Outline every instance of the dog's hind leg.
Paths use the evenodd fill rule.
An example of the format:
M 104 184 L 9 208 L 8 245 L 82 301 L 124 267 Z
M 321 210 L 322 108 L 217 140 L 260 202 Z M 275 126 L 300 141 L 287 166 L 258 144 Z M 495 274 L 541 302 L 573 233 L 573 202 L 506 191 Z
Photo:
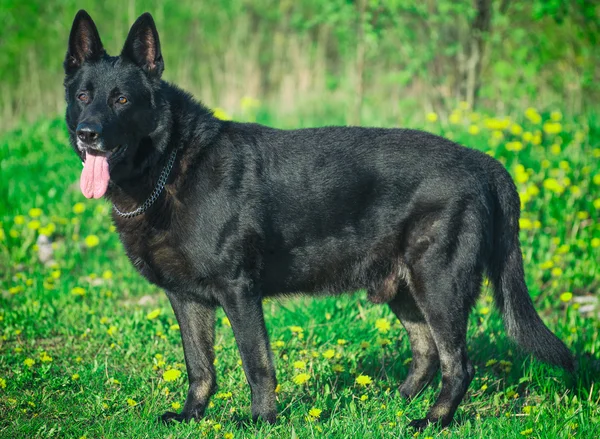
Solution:
M 466 336 L 469 312 L 478 294 L 481 283 L 481 269 L 477 261 L 479 243 L 474 234 L 456 233 L 454 240 L 444 245 L 434 245 L 428 248 L 412 266 L 413 280 L 416 291 L 414 297 L 428 325 L 439 354 L 442 376 L 442 387 L 437 399 L 424 418 L 413 421 L 410 425 L 420 430 L 430 423 L 440 423 L 443 427 L 450 423 L 458 406 L 462 400 L 474 375 L 474 369 L 467 355 Z
M 417 395 L 433 378 L 439 368 L 439 358 L 436 346 L 428 325 L 422 313 L 419 309 L 412 296 L 408 286 L 405 282 L 401 282 L 395 297 L 388 305 L 401 322 L 408 333 L 412 354 L 412 360 L 409 373 L 406 379 L 400 388 L 401 395 L 406 398 L 411 398 Z

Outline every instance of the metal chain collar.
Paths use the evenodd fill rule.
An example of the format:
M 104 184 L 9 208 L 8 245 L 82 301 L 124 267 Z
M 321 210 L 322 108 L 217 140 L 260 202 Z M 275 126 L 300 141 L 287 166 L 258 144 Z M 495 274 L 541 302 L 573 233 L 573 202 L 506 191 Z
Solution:
M 169 175 L 174 163 L 177 152 L 176 148 L 172 153 L 169 161 L 161 173 L 158 180 L 157 185 L 152 193 L 146 201 L 140 206 L 136 209 L 132 211 L 128 212 L 123 212 L 118 209 L 114 203 L 113 208 L 117 214 L 121 217 L 126 218 L 131 218 L 139 215 L 145 212 L 157 199 L 163 190 Z

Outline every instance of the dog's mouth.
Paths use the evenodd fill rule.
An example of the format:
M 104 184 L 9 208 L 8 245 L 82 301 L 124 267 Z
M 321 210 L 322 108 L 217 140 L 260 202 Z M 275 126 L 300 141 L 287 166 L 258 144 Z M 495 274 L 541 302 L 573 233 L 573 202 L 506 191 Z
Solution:
M 88 198 L 101 198 L 106 192 L 110 178 L 110 168 L 115 164 L 122 159 L 127 149 L 127 145 L 120 145 L 111 151 L 103 153 L 99 152 L 92 153 L 88 150 L 82 151 L 83 168 L 80 181 L 80 188 L 84 196 Z

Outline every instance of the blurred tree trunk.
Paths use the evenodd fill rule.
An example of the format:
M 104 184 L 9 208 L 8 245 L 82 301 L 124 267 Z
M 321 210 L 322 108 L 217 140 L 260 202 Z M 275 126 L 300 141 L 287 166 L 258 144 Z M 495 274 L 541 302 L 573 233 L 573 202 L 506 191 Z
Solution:
M 492 0 L 475 0 L 475 5 L 478 13 L 472 23 L 467 44 L 467 58 L 461 85 L 460 96 L 469 104 L 470 108 L 474 107 L 478 97 L 478 93 L 481 85 L 480 78 L 482 62 L 486 43 L 486 34 L 490 33 L 492 12 Z M 505 0 L 502 5 L 507 5 L 509 0 Z
M 357 32 L 356 55 L 355 79 L 354 102 L 350 117 L 350 125 L 360 125 L 362 106 L 364 94 L 364 77 L 365 59 L 366 45 L 364 27 L 365 29 L 365 16 L 367 0 L 358 0 L 356 5 L 358 12 Z

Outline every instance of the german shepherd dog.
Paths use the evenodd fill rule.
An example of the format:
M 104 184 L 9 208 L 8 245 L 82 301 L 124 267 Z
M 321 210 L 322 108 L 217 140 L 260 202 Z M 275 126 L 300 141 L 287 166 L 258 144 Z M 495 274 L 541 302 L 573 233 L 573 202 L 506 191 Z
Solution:
M 254 124 L 219 120 L 192 96 L 161 79 L 164 66 L 157 30 L 150 14 L 142 14 L 132 26 L 119 57 L 106 54 L 94 22 L 84 10 L 75 15 L 65 61 L 66 120 L 72 147 L 84 164 L 79 186 L 87 198 L 107 197 L 113 204 L 113 219 L 129 259 L 144 277 L 165 290 L 180 326 L 190 389 L 181 413 L 165 412 L 162 421 L 201 419 L 216 387 L 213 344 L 216 306 L 222 307 L 231 323 L 251 391 L 253 420 L 276 421 L 276 378 L 262 307 L 262 299 L 281 294 L 332 294 L 366 289 L 371 302 L 387 304 L 407 330 L 413 354 L 410 371 L 399 392 L 408 399 L 418 394 L 442 368 L 441 392 L 424 418 L 411 421 L 413 427 L 422 428 L 431 423 L 449 424 L 473 377 L 475 370 L 467 355 L 466 338 L 468 315 L 478 296 L 484 274 L 491 280 L 507 332 L 521 347 L 543 361 L 572 371 L 575 363 L 569 350 L 543 323 L 534 308 L 525 283 L 518 231 L 520 203 L 516 188 L 505 168 L 495 159 L 432 134 L 414 130 L 345 127 L 281 130 Z

